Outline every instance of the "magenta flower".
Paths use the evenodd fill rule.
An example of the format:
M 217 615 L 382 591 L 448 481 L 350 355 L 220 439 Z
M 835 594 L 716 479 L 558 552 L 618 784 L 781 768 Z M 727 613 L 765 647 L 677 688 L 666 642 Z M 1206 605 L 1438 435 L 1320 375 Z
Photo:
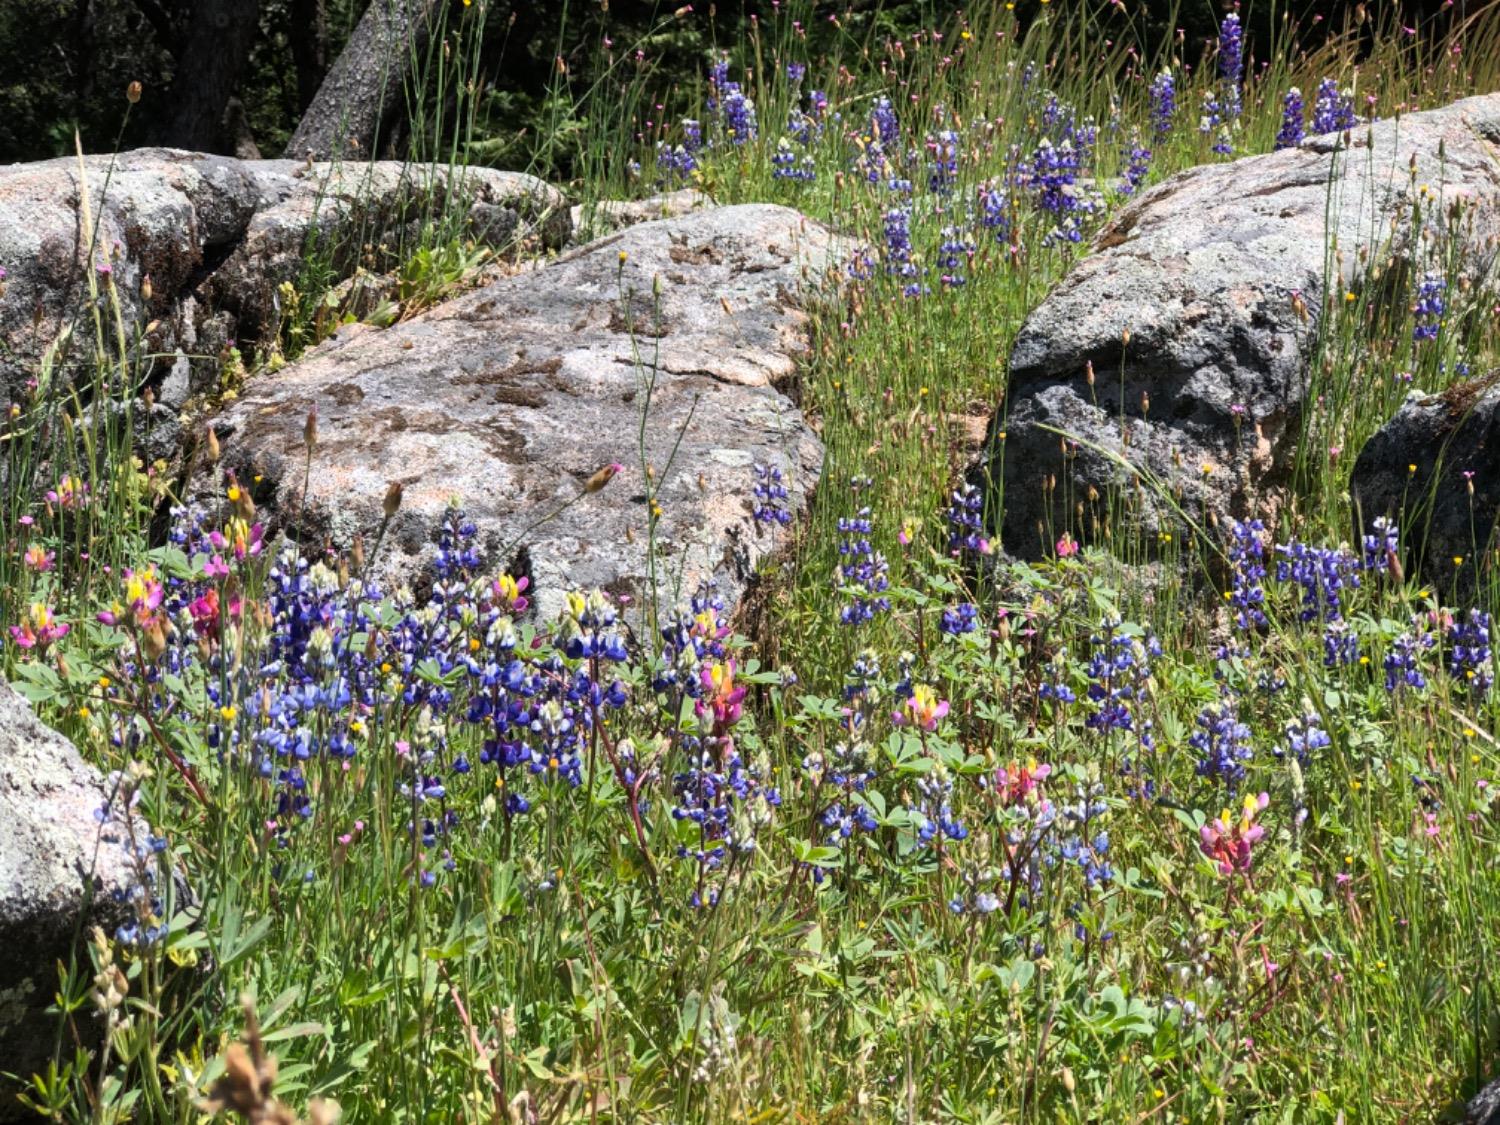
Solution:
M 1263 792 L 1256 796 L 1245 796 L 1238 820 L 1229 809 L 1223 810 L 1218 818 L 1202 826 L 1200 830 L 1200 849 L 1205 856 L 1214 861 L 1220 874 L 1228 877 L 1237 871 L 1248 873 L 1251 868 L 1251 848 L 1264 834 L 1263 826 L 1256 824 L 1255 819 L 1269 804 L 1268 794 Z
M 226 524 L 222 532 L 216 530 L 209 535 L 210 541 L 217 550 L 232 554 L 236 561 L 242 561 L 246 558 L 258 555 L 262 549 L 263 526 L 259 523 L 251 525 L 239 517 L 233 517 Z
M 45 496 L 48 501 L 64 509 L 81 508 L 87 503 L 89 490 L 87 484 L 75 475 L 65 475 L 58 483 L 56 489 L 47 491 Z
M 52 570 L 55 564 L 55 552 L 46 551 L 40 544 L 33 544 L 23 553 L 23 564 L 29 569 L 40 572 L 44 572 Z
M 491 592 L 496 608 L 505 613 L 517 614 L 525 611 L 529 604 L 529 600 L 522 595 L 529 585 L 529 578 L 523 576 L 517 580 L 506 574 L 502 574 L 491 583 Z
M 705 663 L 700 671 L 700 680 L 703 690 L 702 695 L 695 704 L 695 710 L 700 718 L 712 715 L 715 733 L 721 734 L 740 719 L 743 709 L 742 704 L 748 689 L 735 683 L 736 663 L 730 659 L 719 663 Z
M 212 642 L 219 639 L 221 628 L 222 605 L 218 588 L 210 588 L 206 593 L 189 603 L 188 610 L 196 635 Z M 242 599 L 235 597 L 228 604 L 227 615 L 232 622 L 238 622 L 242 613 Z
M 124 605 L 117 601 L 109 610 L 100 612 L 97 617 L 100 622 L 112 626 L 120 624 L 128 619 L 141 628 L 147 627 L 158 618 L 164 595 L 164 589 L 153 566 L 138 572 L 127 569 L 122 574 L 122 590 Z
M 51 608 L 41 603 L 33 603 L 25 619 L 18 625 L 9 627 L 14 642 L 22 649 L 45 648 L 68 633 L 71 626 L 57 620 Z
M 1008 766 L 998 768 L 995 772 L 995 791 L 1006 806 L 1020 803 L 1039 789 L 1040 785 L 1051 773 L 1050 764 L 1040 763 L 1033 757 L 1022 763 L 1012 760 Z
M 912 726 L 928 732 L 935 731 L 940 720 L 947 715 L 949 708 L 948 701 L 938 699 L 933 689 L 925 685 L 916 685 L 912 690 L 912 695 L 903 703 L 901 711 L 892 712 L 892 722 L 898 726 Z

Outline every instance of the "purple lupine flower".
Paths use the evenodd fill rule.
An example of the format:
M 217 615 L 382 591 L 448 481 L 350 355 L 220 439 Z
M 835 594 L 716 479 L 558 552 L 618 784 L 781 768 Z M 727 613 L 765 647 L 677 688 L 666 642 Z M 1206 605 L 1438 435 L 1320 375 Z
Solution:
M 1133 139 L 1132 146 L 1129 151 L 1121 185 L 1119 189 L 1122 195 L 1131 195 L 1136 192 L 1149 173 L 1153 150 L 1141 146 L 1139 136 Z
M 754 102 L 734 83 L 730 83 L 730 89 L 725 92 L 723 115 L 724 124 L 732 142 L 737 145 L 743 145 L 757 136 L 758 130 Z
M 817 178 L 813 157 L 809 154 L 804 154 L 800 157 L 795 153 L 786 138 L 779 140 L 776 153 L 771 157 L 773 179 L 787 180 L 797 182 L 809 182 Z
M 1434 645 L 1434 639 L 1431 634 L 1420 627 L 1396 638 L 1383 660 L 1385 690 L 1392 694 L 1407 689 L 1421 690 L 1427 687 L 1427 680 L 1421 668 L 1421 653 Z
M 1307 766 L 1315 752 L 1331 746 L 1331 740 L 1321 726 L 1321 721 L 1316 713 L 1309 711 L 1302 716 L 1289 720 L 1285 726 L 1285 748 L 1279 747 L 1274 751 L 1279 758 L 1289 751 L 1301 766 Z
M 1369 570 L 1385 569 L 1389 567 L 1391 557 L 1399 555 L 1399 528 L 1394 522 L 1381 515 L 1372 521 L 1369 532 L 1362 537 L 1363 559 L 1365 568 Z
M 1305 138 L 1304 117 L 1304 104 L 1300 90 L 1296 87 L 1291 87 L 1284 96 L 1282 120 L 1282 124 L 1275 141 L 1275 150 L 1296 147 Z
M 983 533 L 983 494 L 976 486 L 966 483 L 951 494 L 946 517 L 949 527 L 949 551 L 955 557 L 963 557 L 967 555 L 984 555 L 990 553 L 990 545 Z
M 1448 669 L 1451 677 L 1464 684 L 1477 694 L 1481 695 L 1487 692 L 1493 681 L 1490 639 L 1491 618 L 1489 614 L 1476 608 L 1470 610 L 1467 617 L 1456 620 L 1447 630 L 1447 641 L 1449 653 Z
M 1154 745 L 1149 719 L 1137 727 L 1132 706 L 1145 698 L 1146 685 L 1151 676 L 1151 660 L 1161 655 L 1160 645 L 1149 632 L 1140 638 L 1125 630 L 1118 619 L 1105 619 L 1099 632 L 1090 637 L 1091 654 L 1088 666 L 1089 685 L 1086 693 L 1094 709 L 1086 721 L 1087 728 L 1106 734 L 1112 730 L 1137 731 L 1142 746 L 1150 750 Z
M 957 178 L 959 142 L 958 134 L 951 130 L 942 130 L 934 135 L 930 133 L 924 142 L 929 156 L 929 189 L 936 193 L 943 194 L 951 191 Z
M 940 631 L 948 635 L 956 636 L 974 632 L 978 623 L 978 609 L 973 603 L 964 602 L 943 611 L 939 626 Z
M 1253 757 L 1248 726 L 1240 722 L 1233 700 L 1227 699 L 1202 709 L 1196 720 L 1198 729 L 1188 738 L 1189 744 L 1200 753 L 1196 771 L 1198 776 L 1223 783 L 1232 795 L 1245 775 L 1245 764 Z
M 869 130 L 872 138 L 883 146 L 893 146 L 899 140 L 899 125 L 892 102 L 888 97 L 880 97 L 876 101 L 869 118 Z
M 1440 277 L 1429 272 L 1419 285 L 1413 310 L 1416 322 L 1413 331 L 1414 341 L 1432 340 L 1438 336 L 1446 309 L 1444 298 L 1447 283 Z
M 1268 622 L 1263 610 L 1265 594 L 1262 583 L 1266 573 L 1264 562 L 1263 521 L 1232 521 L 1229 551 L 1232 579 L 1229 601 L 1235 612 L 1235 623 L 1241 630 L 1262 627 Z
M 1163 69 L 1153 80 L 1150 89 L 1151 115 L 1153 134 L 1159 139 L 1167 137 L 1170 133 L 1176 108 L 1176 93 L 1175 80 L 1170 70 Z
M 744 92 L 740 84 L 729 79 L 729 65 L 727 59 L 721 59 L 710 68 L 710 89 L 706 104 L 710 117 L 719 122 L 733 144 L 742 145 L 759 135 L 754 103 Z
M 1346 590 L 1359 587 L 1359 560 L 1344 548 L 1311 547 L 1294 539 L 1290 544 L 1276 546 L 1278 581 L 1294 580 L 1302 589 L 1302 609 L 1299 616 L 1304 623 L 1319 620 L 1329 622 L 1342 620 L 1342 598 Z
M 836 524 L 839 536 L 838 552 L 841 560 L 837 568 L 837 585 L 850 598 L 840 613 L 841 623 L 855 627 L 871 620 L 875 615 L 890 610 L 888 564 L 883 554 L 875 550 L 871 541 L 872 524 L 869 507 L 861 507 L 852 517 L 841 517 Z M 873 482 L 869 478 L 856 477 L 850 483 L 856 496 Z
M 1044 137 L 1023 172 L 1025 181 L 1031 190 L 1035 207 L 1056 217 L 1058 223 L 1047 236 L 1047 242 L 1082 242 L 1082 233 L 1078 221 L 1080 214 L 1092 213 L 1094 206 L 1093 202 L 1074 190 L 1080 165 L 1079 154 L 1067 138 L 1055 147 Z
M 1219 36 L 1218 69 L 1224 91 L 1224 107 L 1227 119 L 1232 120 L 1239 117 L 1241 109 L 1241 83 L 1243 79 L 1243 31 L 1237 13 L 1229 13 L 1221 23 Z
M 792 522 L 792 515 L 787 506 L 788 495 L 780 467 L 757 464 L 753 466 L 754 477 L 752 510 L 753 518 L 759 523 L 785 526 Z
M 992 185 L 984 185 L 979 190 L 979 223 L 983 227 L 994 232 L 996 241 L 1004 244 L 1009 242 L 1011 229 L 1010 202 L 1006 192 Z
M 943 241 L 939 244 L 936 262 L 941 272 L 941 280 L 944 286 L 954 288 L 962 286 L 966 280 L 965 271 L 977 248 L 974 243 L 966 239 L 961 228 L 955 227 L 945 227 L 942 232 Z
M 1359 647 L 1357 635 L 1349 629 L 1343 620 L 1331 620 L 1325 625 L 1323 638 L 1325 667 L 1332 668 L 1353 664 L 1359 659 Z
M 1357 118 L 1354 112 L 1352 95 L 1341 91 L 1333 78 L 1326 78 L 1321 81 L 1315 98 L 1311 129 L 1312 134 L 1320 135 L 1348 130 L 1357 125 Z

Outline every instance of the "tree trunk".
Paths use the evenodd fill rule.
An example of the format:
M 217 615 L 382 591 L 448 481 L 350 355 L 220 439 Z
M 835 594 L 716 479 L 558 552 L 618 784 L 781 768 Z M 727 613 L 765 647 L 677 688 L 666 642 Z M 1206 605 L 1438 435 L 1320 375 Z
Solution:
M 196 151 L 225 152 L 225 111 L 249 55 L 258 26 L 259 0 L 197 0 L 192 9 L 192 21 L 180 48 L 174 55 L 176 74 L 171 89 L 172 108 L 158 137 L 163 143 Z
M 433 20 L 442 0 L 373 0 L 294 132 L 284 155 L 290 158 L 372 157 L 381 127 L 390 128 L 392 115 L 400 111 L 405 80 L 416 57 L 425 52 Z

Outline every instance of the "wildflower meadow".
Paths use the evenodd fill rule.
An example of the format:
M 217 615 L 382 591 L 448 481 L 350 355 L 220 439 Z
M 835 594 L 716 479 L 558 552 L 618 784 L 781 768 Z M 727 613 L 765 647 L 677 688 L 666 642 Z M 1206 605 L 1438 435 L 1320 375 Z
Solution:
M 221 386 L 186 415 L 192 465 L 147 451 L 138 326 L 124 319 L 105 258 L 85 278 L 94 320 L 72 325 L 68 365 L 49 351 L 0 424 L 0 672 L 108 778 L 105 809 L 135 811 L 150 833 L 121 840 L 138 875 L 127 924 L 81 937 L 56 978 L 53 1063 L 20 1079 L 37 1120 L 453 1122 L 1403 1122 L 1451 1120 L 1500 1067 L 1500 999 L 1487 971 L 1500 920 L 1500 705 L 1495 696 L 1496 514 L 1474 510 L 1477 585 L 1436 581 L 1403 563 L 1410 526 L 1360 519 L 1348 495 L 1353 455 L 1413 388 L 1439 391 L 1500 368 L 1500 278 L 1464 279 L 1438 248 L 1394 299 L 1333 283 L 1309 330 L 1307 410 L 1288 501 L 1258 513 L 1141 536 L 1118 512 L 1108 528 L 1044 528 L 1049 551 L 1023 562 L 998 533 L 1003 495 L 973 470 L 1004 425 L 1009 347 L 1021 324 L 1121 209 L 1179 171 L 1312 143 L 1351 145 L 1369 125 L 1500 88 L 1500 7 L 1413 26 L 1392 7 L 1358 5 L 1331 29 L 1277 10 L 1269 38 L 1252 38 L 1229 7 L 1206 42 L 1133 17 L 1133 3 L 978 2 L 913 34 L 844 31 L 837 4 L 765 3 L 747 38 L 717 45 L 692 84 L 657 82 L 651 43 L 598 42 L 606 78 L 586 90 L 555 79 L 584 129 L 575 199 L 587 233 L 607 201 L 690 189 L 717 203 L 778 202 L 830 226 L 844 245 L 837 268 L 805 302 L 811 344 L 792 381 L 826 451 L 809 509 L 793 511 L 784 466 L 743 466 L 752 520 L 789 538 L 737 604 L 711 583 L 651 606 L 593 587 L 547 591 L 483 549 L 462 494 L 452 496 L 422 575 L 391 569 L 401 487 L 387 493 L 382 523 L 341 541 L 257 505 L 255 482 L 224 471 L 210 413 L 328 334 L 317 317 L 287 318 L 274 354 L 223 353 Z M 579 493 L 572 510 L 658 500 L 628 432 Z M 407 275 L 436 294 L 464 286 L 463 256 L 428 254 Z M 316 408 L 307 416 L 298 473 L 317 479 L 324 456 Z M 453 52 L 482 25 L 484 0 L 465 0 Z M 279 307 L 319 308 L 312 268 Z M 661 13 L 661 28 L 713 17 L 696 3 Z M 194 502 L 185 483 L 206 470 L 216 494 Z

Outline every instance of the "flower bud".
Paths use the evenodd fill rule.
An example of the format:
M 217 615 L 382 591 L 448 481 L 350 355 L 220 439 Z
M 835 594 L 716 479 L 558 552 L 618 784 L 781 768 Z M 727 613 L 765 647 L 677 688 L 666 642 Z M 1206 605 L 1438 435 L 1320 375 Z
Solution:
M 397 481 L 390 484 L 383 500 L 383 509 L 384 517 L 388 520 L 394 517 L 401 505 L 404 485 Z
M 154 619 L 142 632 L 140 640 L 141 652 L 148 662 L 155 663 L 165 651 L 167 640 L 161 622 Z
M 590 477 L 583 487 L 584 494 L 592 494 L 602 489 L 624 466 L 617 462 L 605 466 Z
M 137 80 L 129 83 L 127 87 L 126 94 L 127 102 L 132 105 L 136 104 L 140 101 L 143 90 L 142 83 Z

